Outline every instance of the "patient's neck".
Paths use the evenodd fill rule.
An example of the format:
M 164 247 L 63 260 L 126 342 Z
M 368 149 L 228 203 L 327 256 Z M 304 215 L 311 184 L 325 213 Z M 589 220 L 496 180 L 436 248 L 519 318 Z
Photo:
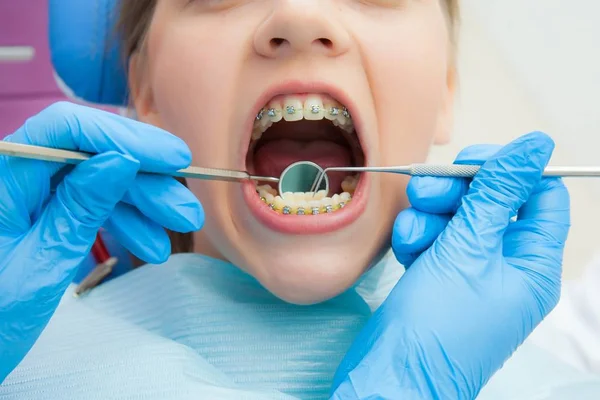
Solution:
M 205 236 L 202 231 L 194 232 L 193 241 L 194 241 L 193 248 L 194 253 L 202 254 L 212 258 L 217 259 L 224 261 L 228 261 L 212 244 Z

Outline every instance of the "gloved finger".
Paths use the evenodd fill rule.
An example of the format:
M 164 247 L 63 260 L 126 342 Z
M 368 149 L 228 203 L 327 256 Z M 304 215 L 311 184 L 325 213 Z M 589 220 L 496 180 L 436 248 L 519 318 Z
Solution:
M 528 199 L 541 180 L 543 172 L 551 157 L 555 144 L 546 134 L 536 132 L 523 136 L 503 148 L 484 164 L 473 180 L 468 193 L 463 199 L 462 204 L 437 243 L 453 246 L 454 253 L 462 251 L 466 256 L 476 253 L 479 257 L 496 252 L 501 248 L 504 233 L 510 223 L 511 219 Z M 441 248 L 439 254 L 446 254 Z
M 168 229 L 177 232 L 186 233 L 199 230 L 204 224 L 204 215 L 202 207 L 197 198 L 182 184 L 173 178 L 168 176 L 144 174 L 139 174 L 131 188 L 126 193 L 122 201 L 136 207 L 140 212 L 151 220 Z M 128 224 L 124 219 L 122 223 L 115 219 L 115 223 Z
M 35 116 L 28 119 L 24 125 L 6 139 L 13 142 L 95 153 L 114 151 L 129 155 L 140 162 L 140 169 L 148 172 L 169 173 L 188 166 L 191 162 L 191 152 L 182 140 L 159 128 L 100 110 L 65 102 L 59 102 L 47 108 Z M 56 163 L 44 163 L 49 168 L 46 173 L 51 177 L 61 166 Z
M 112 214 L 105 223 L 104 228 L 114 237 L 117 242 L 139 259 L 151 264 L 160 264 L 166 261 L 171 253 L 171 245 L 170 240 L 164 228 L 160 225 L 144 215 L 137 209 L 133 206 L 125 203 L 119 203 L 115 208 Z
M 432 214 L 422 212 L 413 208 L 408 208 L 400 213 L 396 219 L 394 224 L 392 236 L 392 249 L 397 259 L 405 268 L 409 268 L 412 263 L 418 258 L 421 253 L 429 248 L 446 227 L 451 218 L 450 214 Z
M 482 165 L 488 160 L 493 157 L 502 149 L 502 145 L 484 144 L 482 145 L 475 145 L 469 146 L 462 150 L 457 157 L 454 164 L 467 165 Z
M 571 223 L 570 216 L 570 198 L 568 190 L 560 179 L 542 179 L 542 181 L 528 200 L 519 211 L 518 219 L 510 225 L 505 234 L 503 251 L 504 255 L 514 260 L 512 264 L 529 274 L 532 282 L 537 282 L 541 290 L 538 290 L 539 296 L 543 297 L 547 313 L 558 301 L 560 285 L 547 285 L 548 280 L 555 282 L 560 282 L 562 271 L 562 263 L 565 243 L 567 239 Z
M 460 178 L 426 177 L 412 177 L 407 187 L 407 193 L 408 199 L 412 207 L 421 211 L 429 213 L 443 214 L 454 213 L 459 207 L 463 197 L 468 191 L 470 180 Z M 475 145 L 466 148 L 459 153 L 454 163 L 461 164 L 481 165 L 496 153 L 498 152 L 501 147 L 496 145 Z
M 132 183 L 139 169 L 139 163 L 131 157 L 114 152 L 109 152 L 96 156 L 77 166 L 62 182 L 43 213 L 19 245 L 25 249 L 19 254 L 26 259 L 18 264 L 19 268 L 27 266 L 27 273 L 18 275 L 29 278 L 29 282 L 13 282 L 14 289 L 22 291 L 13 298 L 27 298 L 27 290 L 33 295 L 40 290 L 48 292 L 38 294 L 42 298 L 52 298 L 58 302 L 59 297 L 53 298 L 61 290 L 65 290 L 73 277 L 76 268 L 87 254 L 95 240 L 98 231 Z
M 426 250 L 430 247 L 446 227 L 451 218 L 450 214 L 455 212 L 462 200 L 463 196 L 467 193 L 470 180 L 453 178 L 416 177 L 409 182 L 408 194 L 413 208 L 405 210 L 399 214 L 395 222 L 392 239 L 392 247 L 397 260 L 407 268 Z M 456 164 L 465 164 L 480 165 L 499 151 L 500 146 L 494 145 L 475 145 L 466 148 L 460 152 L 455 161 Z
M 455 212 L 458 207 L 463 196 L 467 193 L 469 183 L 468 179 L 424 176 L 422 177 L 413 177 L 409 182 L 407 189 L 407 195 L 410 205 L 418 210 L 429 213 L 436 214 L 445 214 Z

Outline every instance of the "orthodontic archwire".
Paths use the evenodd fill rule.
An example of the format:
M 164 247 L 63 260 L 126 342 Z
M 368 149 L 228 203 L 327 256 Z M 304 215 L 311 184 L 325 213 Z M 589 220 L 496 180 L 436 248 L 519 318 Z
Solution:
M 276 117 L 279 112 L 284 113 L 288 115 L 293 115 L 297 114 L 299 110 L 294 106 L 288 105 L 283 109 L 279 110 L 275 108 L 263 108 L 257 113 L 256 120 L 258 121 L 262 120 L 265 115 L 272 118 Z M 311 113 L 317 115 L 323 110 L 324 112 L 328 112 L 330 116 L 337 116 L 341 114 L 346 118 L 350 119 L 351 115 L 346 107 L 341 107 L 333 106 L 328 109 L 330 110 L 324 110 L 325 107 L 322 107 L 318 105 L 311 105 Z

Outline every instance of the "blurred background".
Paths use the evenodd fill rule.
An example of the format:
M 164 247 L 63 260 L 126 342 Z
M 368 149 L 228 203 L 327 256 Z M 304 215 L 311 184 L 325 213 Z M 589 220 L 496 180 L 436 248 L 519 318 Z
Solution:
M 462 148 L 475 143 L 492 143 L 503 144 L 520 135 L 535 130 L 541 130 L 550 134 L 558 144 L 552 164 L 592 165 L 600 162 L 597 152 L 600 148 L 600 27 L 598 21 L 600 2 L 592 0 L 462 0 L 463 17 L 459 50 L 460 88 L 456 106 L 457 115 L 453 141 L 447 146 L 434 148 L 430 162 L 451 162 Z M 0 53 L 17 55 L 25 60 L 0 63 L 0 138 L 18 128 L 27 117 L 66 97 L 54 80 L 47 44 L 47 0 L 0 0 Z M 576 277 L 596 252 L 596 228 L 600 222 L 600 210 L 596 205 L 600 199 L 600 180 L 573 180 L 566 181 L 572 193 L 573 225 L 565 257 L 565 278 Z
M 600 38 L 600 1 L 589 0 L 461 0 L 463 17 L 459 53 L 460 88 L 456 106 L 456 121 L 453 139 L 450 145 L 434 148 L 429 161 L 450 162 L 462 148 L 474 143 L 492 143 L 503 144 L 527 132 L 540 130 L 552 135 L 557 145 L 551 164 L 595 165 L 600 163 Z M 565 255 L 565 279 L 576 277 L 600 248 L 596 237 L 600 219 L 600 179 L 572 179 L 565 181 L 570 190 L 572 199 L 572 228 Z

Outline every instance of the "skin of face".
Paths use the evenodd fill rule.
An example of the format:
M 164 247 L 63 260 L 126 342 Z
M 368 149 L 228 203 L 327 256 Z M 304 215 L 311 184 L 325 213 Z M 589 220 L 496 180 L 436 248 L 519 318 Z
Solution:
M 360 117 L 363 149 L 370 165 L 400 165 L 425 161 L 432 144 L 447 142 L 451 126 L 454 85 L 452 48 L 443 7 L 437 0 L 245 0 L 159 0 L 142 51 L 133 57 L 129 66 L 133 102 L 140 120 L 160 127 L 182 138 L 192 150 L 195 165 L 245 170 L 246 164 L 240 153 L 240 142 L 247 139 L 249 114 L 267 88 L 284 81 L 323 82 L 344 92 L 352 101 Z M 188 181 L 189 189 L 201 200 L 206 216 L 205 228 L 195 234 L 196 252 L 229 261 L 256 278 L 264 287 L 283 300 L 299 304 L 311 304 L 334 297 L 352 286 L 389 246 L 393 222 L 400 211 L 409 206 L 405 193 L 407 177 L 371 173 L 367 204 L 361 216 L 350 225 L 333 232 L 311 235 L 289 235 L 271 230 L 255 218 L 242 197 L 240 184 L 193 180 Z

